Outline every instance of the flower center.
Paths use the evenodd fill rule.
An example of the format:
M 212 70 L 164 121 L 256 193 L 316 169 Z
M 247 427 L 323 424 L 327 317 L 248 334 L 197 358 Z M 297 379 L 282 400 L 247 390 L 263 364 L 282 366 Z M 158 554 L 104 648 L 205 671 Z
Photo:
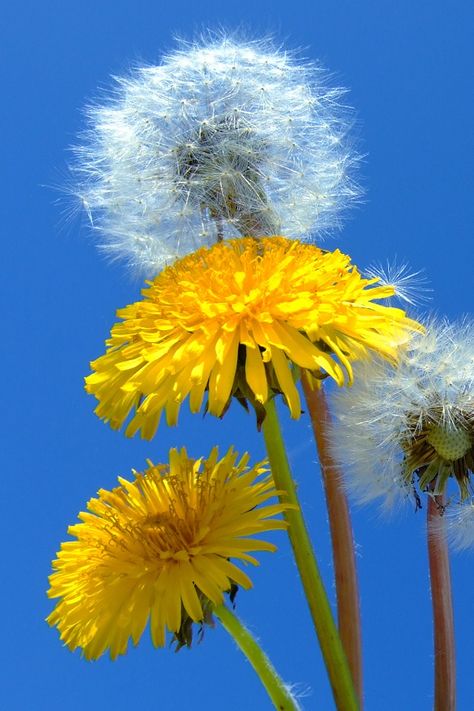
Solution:
M 469 433 L 462 429 L 449 429 L 438 425 L 434 425 L 429 428 L 427 435 L 427 441 L 444 460 L 452 462 L 462 458 L 466 455 L 472 445 Z

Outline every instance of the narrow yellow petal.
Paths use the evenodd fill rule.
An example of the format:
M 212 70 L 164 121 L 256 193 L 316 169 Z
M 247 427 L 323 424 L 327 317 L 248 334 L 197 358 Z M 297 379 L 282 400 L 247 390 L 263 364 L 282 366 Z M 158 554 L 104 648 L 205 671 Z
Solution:
M 295 419 L 299 418 L 301 414 L 301 405 L 298 391 L 295 385 L 289 365 L 285 355 L 277 349 L 272 349 L 272 363 L 281 389 L 290 410 L 291 416 Z
M 229 341 L 223 357 L 224 359 L 221 365 L 218 361 L 211 372 L 209 383 L 209 413 L 220 416 L 229 399 L 232 389 L 234 381 L 237 363 L 238 347 L 238 333 L 236 332 L 229 337 Z
M 257 401 L 264 404 L 268 398 L 268 386 L 267 377 L 259 348 L 255 347 L 252 348 L 247 346 L 246 351 L 245 373 L 247 382 L 254 394 Z

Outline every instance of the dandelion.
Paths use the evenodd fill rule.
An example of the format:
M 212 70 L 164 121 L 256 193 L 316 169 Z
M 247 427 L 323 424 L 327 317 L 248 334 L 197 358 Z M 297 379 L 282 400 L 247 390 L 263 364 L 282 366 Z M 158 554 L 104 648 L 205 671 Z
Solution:
M 458 324 L 432 322 L 427 329 L 428 335 L 414 337 L 399 367 L 395 369 L 381 362 L 371 364 L 358 370 L 355 384 L 351 391 L 338 393 L 333 400 L 337 419 L 331 435 L 334 456 L 346 468 L 348 488 L 362 503 L 381 496 L 387 504 L 405 497 L 419 505 L 422 491 L 438 497 L 448 492 L 448 481 L 456 482 L 457 498 L 461 503 L 469 499 L 472 489 L 470 478 L 474 470 L 474 329 L 472 323 L 465 321 Z
M 105 104 L 89 108 L 89 127 L 82 146 L 76 149 L 77 191 L 106 252 L 112 257 L 125 258 L 137 271 L 153 276 L 167 263 L 215 240 L 243 235 L 296 234 L 303 237 L 339 226 L 340 214 L 361 194 L 351 177 L 357 158 L 346 137 L 351 114 L 340 103 L 344 90 L 327 86 L 327 73 L 317 65 L 297 63 L 288 53 L 274 49 L 269 41 L 238 42 L 226 37 L 183 46 L 165 57 L 160 65 L 140 67 L 128 77 L 118 77 L 115 93 Z
M 86 378 L 86 389 L 100 400 L 95 413 L 118 430 L 131 412 L 135 411 L 125 433 L 131 436 L 140 429 L 143 437 L 152 438 L 164 409 L 169 426 L 176 424 L 181 404 L 188 396 L 191 412 L 199 412 L 207 391 L 207 410 L 218 418 L 225 413 L 233 397 L 255 408 L 260 425 L 265 415 L 265 405 L 275 394 L 282 393 L 294 419 L 301 415 L 300 399 L 295 382 L 300 368 L 317 378 L 329 376 L 340 385 L 353 382 L 351 361 L 365 357 L 372 349 L 394 362 L 398 345 L 407 340 L 409 331 L 421 327 L 406 317 L 402 309 L 381 306 L 375 301 L 394 295 L 393 287 L 376 285 L 377 279 L 363 279 L 348 257 L 338 251 L 325 252 L 315 246 L 279 237 L 258 239 L 242 238 L 201 249 L 166 268 L 143 292 L 144 299 L 117 312 L 122 321 L 113 327 L 107 352 L 92 363 L 93 373 Z
M 286 523 L 273 517 L 285 509 L 284 505 L 268 501 L 278 493 L 264 463 L 248 468 L 249 457 L 245 454 L 237 463 L 237 455 L 231 448 L 221 460 L 215 447 L 207 459 L 190 460 L 185 450 L 170 450 L 169 465 L 149 465 L 145 473 L 136 473 L 132 482 L 119 477 L 119 486 L 111 491 L 102 490 L 87 505 L 88 511 L 78 515 L 81 522 L 70 527 L 68 533 L 76 539 L 62 544 L 50 580 L 49 597 L 60 599 L 47 621 L 52 626 L 57 626 L 62 639 L 71 650 L 82 649 L 86 659 L 97 659 L 108 649 L 112 658 L 125 653 L 130 639 L 137 645 L 149 620 L 153 644 L 158 647 L 164 646 L 167 630 L 173 633 L 179 645 L 190 644 L 192 623 L 212 623 L 212 607 L 222 605 L 224 592 L 232 592 L 236 585 L 246 589 L 252 586 L 251 580 L 231 559 L 258 565 L 257 560 L 248 552 L 277 550 L 274 545 L 251 536 L 272 530 L 286 528 Z

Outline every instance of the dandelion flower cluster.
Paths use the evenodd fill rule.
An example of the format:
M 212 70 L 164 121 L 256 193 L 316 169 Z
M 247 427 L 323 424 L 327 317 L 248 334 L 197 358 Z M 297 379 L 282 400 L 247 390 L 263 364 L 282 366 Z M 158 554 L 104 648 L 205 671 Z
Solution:
M 81 648 L 87 659 L 96 659 L 109 649 L 112 658 L 125 653 L 130 638 L 137 644 L 149 620 L 154 646 L 165 646 L 166 630 L 172 631 L 180 642 L 189 643 L 192 623 L 212 620 L 212 606 L 222 604 L 224 593 L 236 584 L 246 589 L 252 585 L 248 576 L 229 559 L 233 558 L 255 565 L 259 564 L 249 551 L 274 551 L 276 546 L 251 536 L 272 530 L 286 528 L 284 521 L 272 517 L 284 510 L 284 505 L 268 501 L 278 493 L 264 464 L 248 467 L 249 456 L 245 454 L 237 463 L 237 455 L 231 448 L 221 460 L 216 447 L 207 459 L 191 460 L 184 449 L 170 451 L 169 465 L 150 465 L 144 473 L 136 473 L 133 483 L 119 477 L 120 485 L 111 491 L 102 490 L 88 502 L 88 511 L 79 515 L 81 522 L 70 527 L 68 533 L 76 539 L 63 543 L 53 566 L 55 571 L 50 578 L 49 598 L 61 598 L 47 620 L 51 626 L 57 626 L 63 640 L 71 650 Z
M 336 417 L 332 433 L 332 447 L 335 458 L 344 466 L 347 476 L 347 486 L 362 503 L 381 496 L 387 505 L 403 497 L 420 504 L 420 493 L 449 494 L 448 481 L 457 483 L 455 498 L 448 498 L 448 507 L 455 513 L 457 501 L 463 510 L 450 517 L 451 530 L 458 526 L 457 538 L 463 538 L 462 527 L 470 517 L 470 536 L 474 544 L 474 517 L 470 511 L 468 502 L 472 494 L 471 476 L 474 470 L 474 324 L 465 321 L 460 323 L 432 322 L 427 327 L 427 335 L 415 335 L 397 369 L 379 361 L 358 369 L 355 385 L 351 391 L 336 394 L 333 399 Z
M 317 377 L 331 376 L 339 385 L 352 381 L 352 360 L 364 357 L 371 349 L 394 361 L 398 345 L 407 340 L 409 330 L 421 328 L 400 309 L 381 305 L 375 302 L 393 295 L 394 287 L 376 285 L 377 279 L 363 279 L 348 257 L 338 251 L 325 252 L 315 246 L 278 237 L 260 239 L 242 238 L 201 249 L 166 268 L 143 292 L 144 299 L 117 312 L 123 321 L 113 326 L 107 352 L 92 363 L 93 373 L 86 378 L 86 389 L 100 400 L 95 413 L 117 429 L 121 427 L 131 411 L 135 411 L 126 431 L 129 436 L 140 430 L 144 438 L 153 437 L 163 409 L 170 425 L 176 424 L 181 405 L 188 396 L 192 413 L 199 411 L 207 390 L 207 408 L 212 415 L 222 416 L 233 397 L 254 406 L 261 422 L 265 404 L 275 393 L 282 393 L 294 419 L 301 415 L 300 399 L 295 382 L 300 367 Z
M 360 193 L 351 176 L 357 157 L 347 142 L 348 111 L 339 104 L 343 90 L 327 86 L 327 73 L 319 67 L 297 63 L 287 53 L 274 49 L 268 41 L 240 42 L 227 38 L 186 45 L 166 56 L 160 65 L 140 67 L 131 76 L 118 78 L 115 93 L 106 104 L 89 108 L 89 127 L 82 146 L 76 149 L 77 190 L 94 226 L 101 234 L 103 248 L 113 257 L 123 257 L 139 271 L 153 277 L 163 265 L 217 239 L 242 235 L 295 234 L 302 236 L 339 226 L 339 215 Z

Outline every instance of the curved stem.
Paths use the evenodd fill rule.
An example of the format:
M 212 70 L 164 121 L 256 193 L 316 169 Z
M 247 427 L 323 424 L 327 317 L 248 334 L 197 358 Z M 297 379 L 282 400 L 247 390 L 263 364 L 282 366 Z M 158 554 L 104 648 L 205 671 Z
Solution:
M 325 492 L 332 543 L 337 602 L 339 634 L 346 654 L 361 708 L 362 708 L 362 659 L 360 609 L 358 584 L 352 527 L 347 499 L 342 483 L 342 477 L 337 465 L 331 455 L 328 446 L 327 435 L 330 422 L 330 416 L 323 387 L 312 389 L 304 372 L 302 378 L 302 385 L 317 446 Z
M 452 602 L 450 569 L 448 552 L 442 517 L 444 510 L 445 496 L 428 496 L 427 530 L 429 563 L 433 612 L 435 671 L 434 669 L 435 688 L 434 711 L 455 711 L 456 705 L 456 676 L 454 622 Z
M 289 525 L 288 532 L 292 547 L 327 670 L 337 709 L 341 711 L 356 711 L 359 707 L 346 657 L 334 620 L 326 592 L 318 568 L 307 529 L 301 512 L 280 429 L 274 399 L 266 404 L 266 414 L 262 428 L 272 472 L 277 489 L 286 492 L 282 502 L 294 504 L 295 508 L 285 510 L 285 517 Z
M 213 612 L 247 658 L 259 677 L 275 707 L 281 711 L 298 711 L 299 706 L 279 676 L 268 658 L 254 638 L 232 611 L 222 604 L 215 608 Z

